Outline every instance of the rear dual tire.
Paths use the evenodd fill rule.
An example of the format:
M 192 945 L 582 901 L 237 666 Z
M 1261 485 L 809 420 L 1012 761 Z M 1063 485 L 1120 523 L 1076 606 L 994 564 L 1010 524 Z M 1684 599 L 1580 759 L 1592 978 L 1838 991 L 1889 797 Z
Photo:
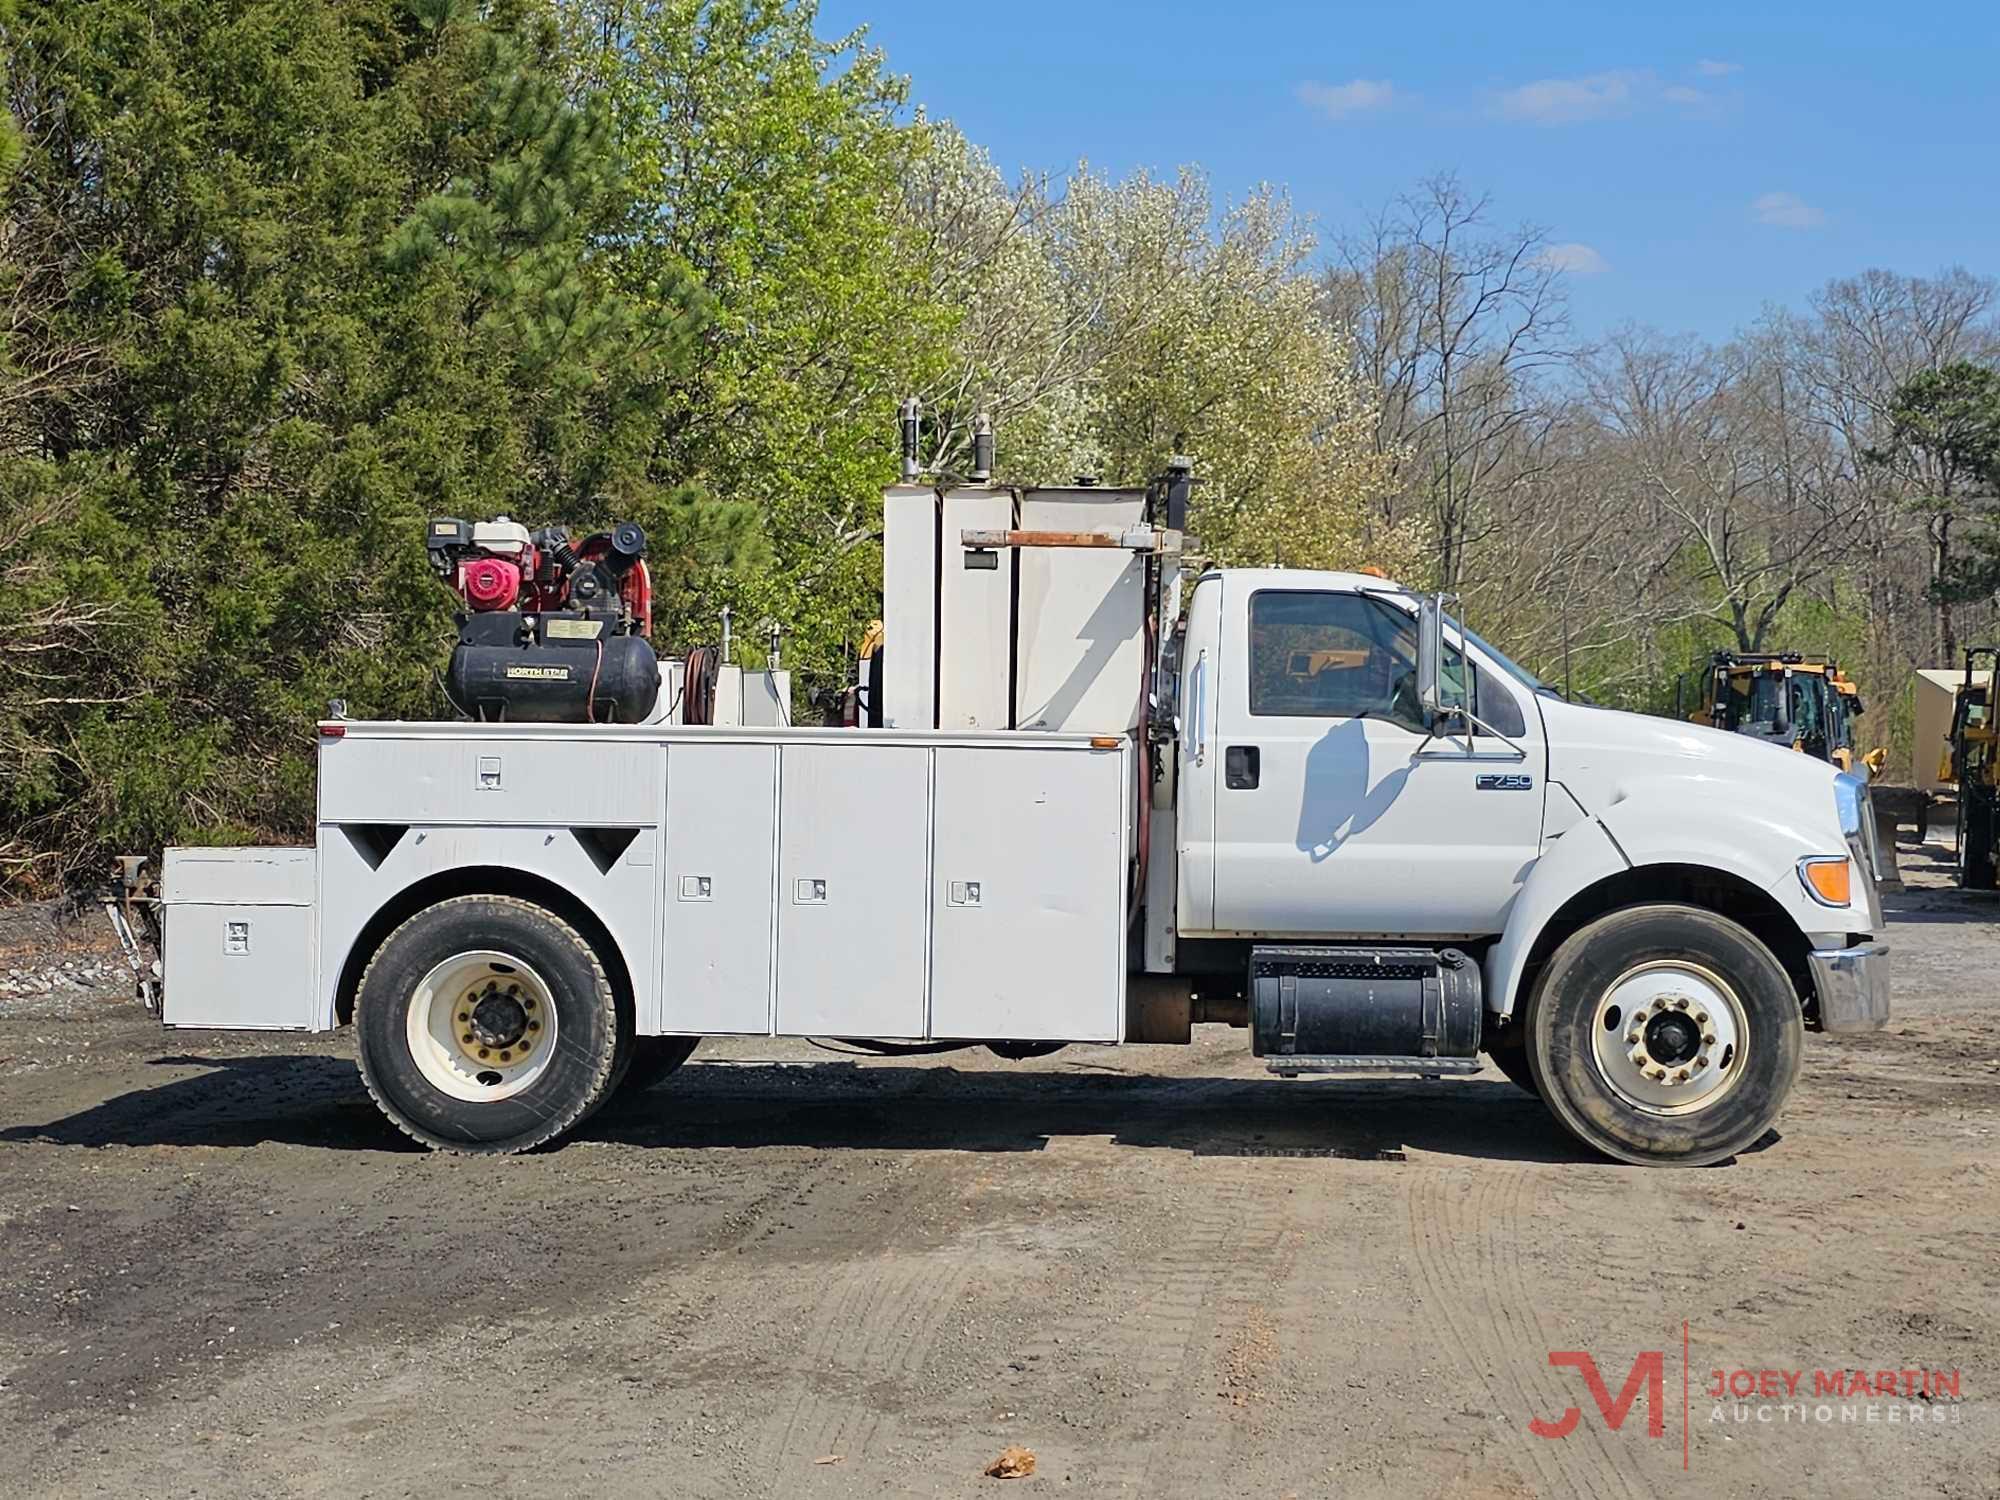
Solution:
M 1802 1055 L 1803 1015 L 1793 983 L 1767 947 L 1737 923 L 1697 907 L 1663 903 L 1622 909 L 1587 924 L 1564 941 L 1543 970 L 1527 1007 L 1525 1061 L 1534 1088 L 1569 1132 L 1607 1156 L 1638 1165 L 1705 1165 L 1752 1147 L 1770 1131 L 1796 1079 Z
M 391 932 L 368 964 L 357 992 L 355 1018 L 361 1074 L 376 1104 L 403 1133 L 434 1149 L 473 1154 L 509 1154 L 545 1144 L 577 1125 L 601 1104 L 633 1053 L 617 994 L 596 951 L 577 930 L 543 907 L 508 896 L 462 896 L 425 908 Z
M 661 1084 L 681 1068 L 698 1046 L 700 1039 L 696 1037 L 655 1035 L 634 1037 L 630 1066 L 617 1085 L 617 1091 L 623 1096 L 649 1090 Z

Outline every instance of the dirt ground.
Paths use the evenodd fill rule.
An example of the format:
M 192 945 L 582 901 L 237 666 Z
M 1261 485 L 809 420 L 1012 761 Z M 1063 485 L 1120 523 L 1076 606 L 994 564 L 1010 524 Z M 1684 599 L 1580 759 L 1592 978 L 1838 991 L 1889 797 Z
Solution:
M 419 1153 L 376 1115 L 353 1069 L 349 1039 L 163 1033 L 109 980 L 95 932 L 53 933 L 40 913 L 0 914 L 0 1487 L 5 1495 L 428 1495 L 792 1496 L 1025 1494 L 1518 1496 L 2000 1495 L 2000 1018 L 2000 904 L 1947 891 L 1935 847 L 1904 861 L 1929 888 L 1892 898 L 1898 1017 L 1880 1036 L 1809 1039 L 1803 1080 L 1775 1138 L 1733 1162 L 1697 1172 L 1631 1169 L 1588 1157 L 1498 1074 L 1427 1084 L 1269 1079 L 1226 1028 L 1187 1048 L 1073 1049 L 1027 1064 L 977 1054 L 861 1062 L 801 1044 L 711 1043 L 665 1088 L 619 1102 L 563 1149 L 524 1158 L 468 1161 Z M 1959 1394 L 1812 1402 L 1815 1370 L 1959 1371 Z M 1588 1351 L 1615 1399 L 1638 1358 L 1659 1351 L 1658 1437 L 1645 1379 L 1615 1432 L 1561 1351 Z M 1706 1400 L 1716 1370 L 1804 1372 L 1794 1397 Z M 981 1477 L 1010 1444 L 1037 1455 L 1032 1478 Z M 1529 1431 L 1572 1406 L 1581 1417 L 1567 1438 Z

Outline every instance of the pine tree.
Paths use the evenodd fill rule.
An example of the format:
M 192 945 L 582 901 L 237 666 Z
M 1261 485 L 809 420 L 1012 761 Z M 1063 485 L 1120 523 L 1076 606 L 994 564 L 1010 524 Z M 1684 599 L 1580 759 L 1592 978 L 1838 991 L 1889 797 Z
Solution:
M 442 711 L 433 676 L 450 648 L 450 598 L 428 574 L 420 538 L 427 514 L 510 514 L 587 524 L 618 514 L 656 523 L 677 501 L 651 461 L 665 392 L 688 367 L 704 304 L 688 278 L 662 271 L 643 300 L 612 292 L 599 258 L 627 208 L 623 173 L 597 116 L 567 104 L 548 82 L 554 29 L 532 5 L 479 11 L 460 0 L 147 0 L 24 0 L 8 27 L 10 104 L 28 142 L 6 191 L 5 281 L 12 294 L 0 382 L 0 608 L 13 630 L 0 666 L 0 882 L 44 886 L 120 847 L 301 835 L 310 824 L 314 720 L 335 695 L 363 714 L 430 716 Z

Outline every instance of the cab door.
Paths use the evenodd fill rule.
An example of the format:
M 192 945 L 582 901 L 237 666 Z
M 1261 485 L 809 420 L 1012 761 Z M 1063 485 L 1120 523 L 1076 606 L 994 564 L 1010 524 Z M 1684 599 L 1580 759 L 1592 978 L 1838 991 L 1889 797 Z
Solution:
M 1255 583 L 1236 575 L 1224 579 L 1222 636 L 1231 648 L 1215 694 L 1213 813 L 1213 931 L 1277 935 L 1466 938 L 1495 934 L 1540 850 L 1546 757 L 1539 713 L 1525 689 L 1475 655 L 1463 665 L 1475 714 L 1502 732 L 1434 738 L 1424 730 L 1416 696 L 1416 621 L 1400 596 Z

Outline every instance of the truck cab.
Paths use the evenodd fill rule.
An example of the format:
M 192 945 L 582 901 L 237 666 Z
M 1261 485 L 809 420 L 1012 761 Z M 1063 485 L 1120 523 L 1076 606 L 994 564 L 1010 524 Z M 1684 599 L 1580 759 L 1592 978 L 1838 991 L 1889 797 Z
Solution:
M 1426 646 L 1428 600 L 1372 575 L 1274 569 L 1209 571 L 1193 587 L 1181 646 L 1173 961 L 1182 968 L 1256 973 L 1266 944 L 1352 964 L 1383 944 L 1466 955 L 1481 975 L 1481 1048 L 1595 1146 L 1633 1161 L 1700 1153 L 1691 1136 L 1733 1141 L 1790 1085 L 1799 1029 L 1872 1029 L 1887 1020 L 1887 991 L 1873 834 L 1863 783 L 1822 762 L 1728 732 L 1568 702 L 1485 640 L 1438 615 Z M 1327 994 L 1331 1012 L 1361 1003 L 1353 984 Z M 1424 1052 L 1420 1015 L 1402 1027 L 1414 1055 Z

